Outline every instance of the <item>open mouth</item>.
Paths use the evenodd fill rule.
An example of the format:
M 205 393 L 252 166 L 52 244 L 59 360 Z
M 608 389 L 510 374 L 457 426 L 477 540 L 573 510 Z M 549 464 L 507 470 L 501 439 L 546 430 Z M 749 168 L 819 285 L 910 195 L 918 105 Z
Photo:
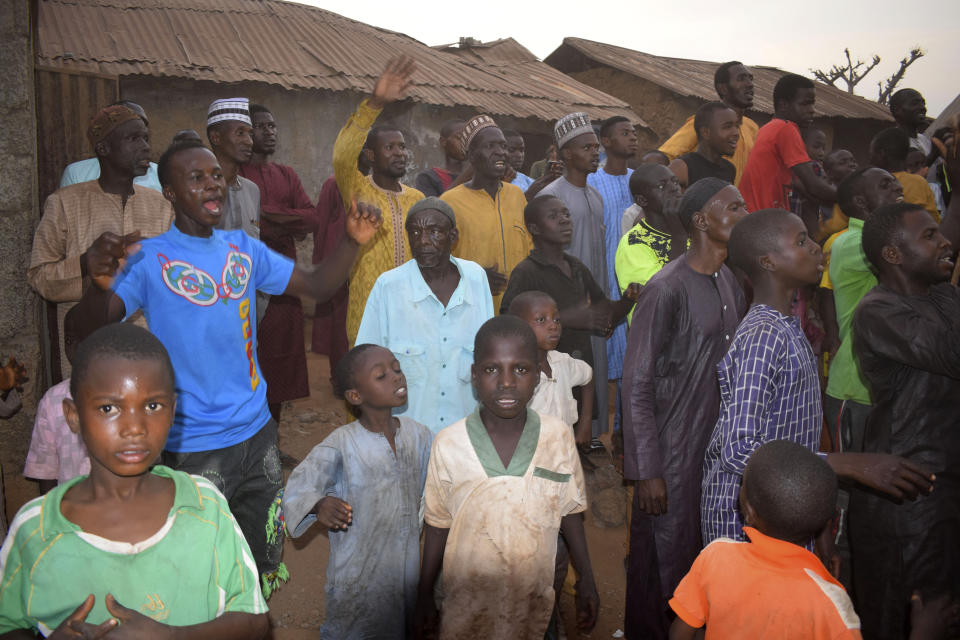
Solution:
M 517 408 L 520 404 L 517 399 L 513 398 L 503 397 L 505 398 L 499 398 L 495 400 L 496 405 L 499 407 L 507 410 Z
M 219 215 L 221 211 L 222 201 L 218 199 L 210 200 L 204 202 L 202 206 L 208 211 L 215 214 Z
M 402 386 L 398 388 L 394 392 L 397 397 L 404 397 L 404 399 L 407 395 L 407 388 L 404 386 Z

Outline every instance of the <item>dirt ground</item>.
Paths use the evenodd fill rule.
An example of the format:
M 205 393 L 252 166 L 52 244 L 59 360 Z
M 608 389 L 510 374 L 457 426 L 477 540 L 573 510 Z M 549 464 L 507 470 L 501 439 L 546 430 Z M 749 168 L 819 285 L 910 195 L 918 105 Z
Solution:
M 328 538 L 315 528 L 298 539 L 285 541 L 283 558 L 292 577 L 269 601 L 272 632 L 268 637 L 274 640 L 300 640 L 320 638 L 319 628 L 324 616 L 324 581 L 329 551 Z M 569 638 L 611 638 L 622 627 L 624 607 L 625 576 L 624 565 L 626 526 L 606 527 L 588 510 L 585 527 L 601 604 L 598 626 L 588 635 L 575 632 L 573 596 L 565 591 L 560 605 Z M 307 352 L 312 395 L 308 398 L 288 403 L 284 406 L 279 433 L 280 449 L 299 461 L 334 429 L 348 421 L 346 410 L 332 394 L 327 357 Z M 22 441 L 12 442 L 8 434 L 0 439 L 8 518 L 12 517 L 23 504 L 37 495 L 36 483 L 25 480 L 20 474 L 28 443 Z M 591 457 L 601 469 L 610 465 L 609 456 L 595 455 Z M 309 321 L 306 336 L 309 344 Z M 285 477 L 291 471 L 285 468 Z

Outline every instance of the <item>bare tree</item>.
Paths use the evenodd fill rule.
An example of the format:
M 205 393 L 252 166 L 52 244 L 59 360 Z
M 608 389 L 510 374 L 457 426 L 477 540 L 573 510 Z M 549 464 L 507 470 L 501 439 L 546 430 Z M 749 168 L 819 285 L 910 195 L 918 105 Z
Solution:
M 881 57 L 875 54 L 869 65 L 859 59 L 854 64 L 848 47 L 844 51 L 847 63 L 841 66 L 836 64 L 828 71 L 817 69 L 810 69 L 816 79 L 837 88 L 837 81 L 842 79 L 846 84 L 848 93 L 853 93 L 856 85 L 874 68 L 880 63 Z
M 878 82 L 878 103 L 884 105 L 888 104 L 889 99 L 902 79 L 908 67 L 914 62 L 926 53 L 918 46 L 909 51 L 909 56 L 901 59 L 899 69 L 884 82 Z

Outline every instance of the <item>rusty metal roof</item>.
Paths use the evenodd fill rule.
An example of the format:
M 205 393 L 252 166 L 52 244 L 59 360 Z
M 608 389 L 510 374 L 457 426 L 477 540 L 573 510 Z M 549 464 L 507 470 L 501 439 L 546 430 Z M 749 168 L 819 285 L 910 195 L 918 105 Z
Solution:
M 712 77 L 720 63 L 715 62 L 658 56 L 603 43 L 578 38 L 566 37 L 560 46 L 543 61 L 567 73 L 584 70 L 602 65 L 611 67 L 654 83 L 676 94 L 707 100 L 717 100 Z M 893 120 L 887 108 L 875 102 L 822 83 L 815 81 L 817 89 L 816 114 L 822 117 L 866 118 L 887 121 Z M 777 80 L 788 72 L 774 67 L 749 65 L 754 74 L 756 87 L 755 100 L 752 110 L 768 114 L 773 114 L 772 92 Z
M 414 101 L 445 106 L 465 106 L 489 113 L 553 120 L 573 110 L 585 110 L 597 119 L 619 114 L 640 121 L 625 102 L 588 87 L 580 91 L 546 81 L 536 84 L 491 65 L 463 60 L 456 55 L 435 50 L 405 35 L 365 24 L 319 8 L 278 0 L 38 0 L 37 65 L 115 75 L 175 76 L 223 83 L 258 81 L 293 89 L 352 90 L 369 93 L 389 58 L 406 53 L 419 63 L 409 95 Z M 582 86 L 568 78 L 571 87 Z
M 552 96 L 570 107 L 567 112 L 578 110 L 587 111 L 595 120 L 616 115 L 624 115 L 637 125 L 649 129 L 648 125 L 630 109 L 629 105 L 620 99 L 604 93 L 595 88 L 580 82 L 539 60 L 535 55 L 512 38 L 505 38 L 493 42 L 481 43 L 463 39 L 459 45 L 442 45 L 434 48 L 459 57 L 466 64 L 485 70 L 492 70 L 501 77 L 524 87 L 534 95 Z M 605 111 L 599 112 L 597 106 L 605 107 Z

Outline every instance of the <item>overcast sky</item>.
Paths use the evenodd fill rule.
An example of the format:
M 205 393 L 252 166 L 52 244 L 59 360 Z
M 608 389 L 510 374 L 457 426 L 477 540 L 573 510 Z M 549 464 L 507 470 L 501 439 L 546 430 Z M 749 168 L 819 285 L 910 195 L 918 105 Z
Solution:
M 914 87 L 926 96 L 929 116 L 934 117 L 960 92 L 960 0 L 808 0 L 793 3 L 733 0 L 726 2 L 695 0 L 588 2 L 529 0 L 442 3 L 435 0 L 407 0 L 388 4 L 381 0 L 301 0 L 359 21 L 406 34 L 429 45 L 457 42 L 462 35 L 488 41 L 511 36 L 542 59 L 551 53 L 568 36 L 600 41 L 657 55 L 718 61 L 738 59 L 746 63 L 773 66 L 810 76 L 809 68 L 827 68 L 844 58 L 843 49 L 849 46 L 853 55 L 868 61 L 877 53 L 882 61 L 857 88 L 856 93 L 876 100 L 878 81 L 884 80 L 898 68 L 898 60 L 919 44 L 927 54 L 910 67 L 900 87 Z

